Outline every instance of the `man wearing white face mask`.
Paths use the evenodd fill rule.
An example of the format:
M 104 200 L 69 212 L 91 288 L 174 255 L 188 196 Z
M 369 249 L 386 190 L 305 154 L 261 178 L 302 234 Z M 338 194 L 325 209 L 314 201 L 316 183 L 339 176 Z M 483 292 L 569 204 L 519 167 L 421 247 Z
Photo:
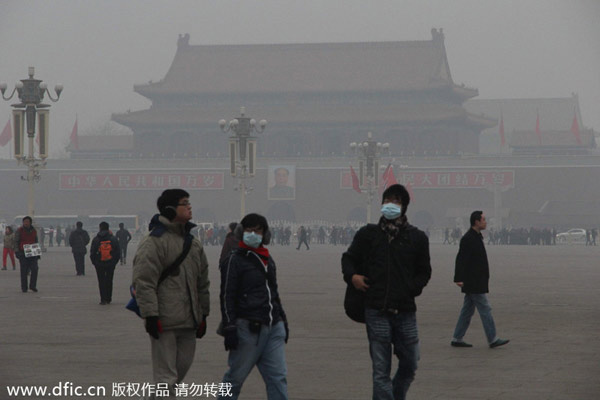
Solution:
M 431 270 L 428 239 L 424 232 L 408 224 L 406 212 L 410 197 L 404 185 L 395 184 L 385 190 L 382 197 L 382 216 L 378 224 L 369 224 L 361 228 L 355 236 L 351 245 L 342 257 L 342 270 L 345 282 L 364 294 L 365 311 L 357 321 L 366 323 L 373 373 L 373 399 L 384 400 L 403 400 L 415 375 L 419 358 L 419 343 L 416 319 L 416 310 L 415 297 L 419 296 L 431 277 Z M 392 380 L 390 374 L 392 363 L 392 349 L 398 360 L 398 368 Z
M 287 400 L 287 368 L 285 358 L 285 348 L 289 335 L 287 319 L 280 300 L 276 277 L 276 266 L 265 245 L 270 243 L 270 231 L 265 217 L 257 214 L 247 214 L 235 229 L 234 234 L 239 241 L 237 249 L 221 263 L 221 287 L 220 298 L 225 349 L 229 351 L 228 363 L 229 369 L 224 375 L 223 382 L 231 384 L 231 394 L 218 398 L 236 400 L 240 393 L 242 385 L 254 366 L 257 366 L 265 382 L 268 400 Z

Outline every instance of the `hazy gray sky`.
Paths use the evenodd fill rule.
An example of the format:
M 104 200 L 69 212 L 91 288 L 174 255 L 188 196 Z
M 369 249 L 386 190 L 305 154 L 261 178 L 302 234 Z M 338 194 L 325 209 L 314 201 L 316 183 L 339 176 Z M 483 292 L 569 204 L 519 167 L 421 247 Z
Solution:
M 174 57 L 178 33 L 191 34 L 190 44 L 226 44 L 430 40 L 432 27 L 443 28 L 450 67 L 455 82 L 478 88 L 481 98 L 568 97 L 573 91 L 579 94 L 583 123 L 600 131 L 600 0 L 392 0 L 388 1 L 340 0 L 268 0 L 264 1 L 200 0 L 173 1 L 127 0 L 78 1 L 74 0 L 1 0 L 0 7 L 0 82 L 6 82 L 11 90 L 17 80 L 26 78 L 28 66 L 36 66 L 36 77 L 45 81 L 52 89 L 57 82 L 65 86 L 62 99 L 51 107 L 51 151 L 55 154 L 67 141 L 77 114 L 80 132 L 108 121 L 111 113 L 148 108 L 150 102 L 133 92 L 133 84 L 161 80 L 165 75 Z M 0 130 L 7 122 L 13 102 L 0 101 Z M 6 148 L 0 154 L 8 155 Z

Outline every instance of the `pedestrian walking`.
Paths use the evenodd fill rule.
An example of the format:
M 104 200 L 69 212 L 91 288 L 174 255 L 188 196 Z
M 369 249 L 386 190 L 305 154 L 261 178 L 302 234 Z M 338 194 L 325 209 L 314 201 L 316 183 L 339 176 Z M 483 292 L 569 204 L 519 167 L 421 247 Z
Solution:
M 464 294 L 464 300 L 451 343 L 452 347 L 473 347 L 463 340 L 476 307 L 479 313 L 490 349 L 507 344 L 509 340 L 499 338 L 496 334 L 496 328 L 491 312 L 491 307 L 487 298 L 489 277 L 489 265 L 481 231 L 486 229 L 487 223 L 486 218 L 482 211 L 474 211 L 470 217 L 471 227 L 460 240 L 459 250 L 456 259 L 454 281 Z
M 364 293 L 364 313 L 359 316 L 357 321 L 365 321 L 372 365 L 373 387 L 373 399 L 403 400 L 414 378 L 420 356 L 415 297 L 419 296 L 431 277 L 431 270 L 428 239 L 424 232 L 409 224 L 405 213 L 410 201 L 409 193 L 403 185 L 395 184 L 388 187 L 382 195 L 382 216 L 377 224 L 369 224 L 363 227 L 357 232 L 348 249 L 342 256 L 342 269 L 344 280 L 352 288 Z M 393 378 L 389 377 L 392 366 L 392 353 L 398 358 L 398 368 Z
M 150 220 L 150 233 L 140 241 L 133 263 L 132 285 L 135 292 L 141 315 L 145 320 L 145 328 L 150 337 L 153 377 L 156 384 L 168 384 L 169 396 L 175 396 L 176 392 L 175 386 L 183 381 L 194 359 L 197 338 L 202 338 L 206 332 L 206 320 L 210 310 L 208 267 L 207 259 L 201 242 L 189 232 L 196 226 L 191 222 L 192 216 L 192 209 L 188 193 L 181 189 L 166 189 L 158 199 L 157 205 L 159 212 Z
M 26 245 L 38 243 L 38 238 L 36 229 L 33 226 L 33 222 L 31 216 L 25 216 L 22 220 L 22 226 L 17 229 L 15 236 L 15 242 L 16 256 L 18 259 L 20 264 L 21 286 L 22 292 L 27 293 L 28 289 L 34 292 L 38 292 L 37 286 L 38 272 L 38 259 L 41 257 L 32 255 L 27 258 L 24 250 Z
M 308 236 L 307 231 L 304 226 L 301 226 L 299 230 L 298 239 L 298 245 L 297 250 L 300 250 L 300 248 L 303 243 L 306 245 L 306 249 L 309 250 L 308 240 Z
M 218 399 L 227 399 L 236 400 L 239 396 L 243 383 L 253 368 L 257 366 L 265 383 L 268 400 L 288 400 L 287 383 L 287 367 L 285 357 L 285 344 L 288 340 L 289 330 L 286 316 L 281 303 L 276 277 L 276 266 L 266 247 L 270 242 L 271 236 L 266 218 L 257 214 L 247 214 L 235 229 L 235 235 L 239 242 L 238 247 L 221 265 L 221 288 L 220 299 L 225 350 L 229 351 L 228 362 L 229 368 L 223 378 L 223 383 L 231 384 L 231 396 L 220 395 Z
M 89 235 L 87 231 L 83 229 L 83 223 L 80 221 L 76 221 L 76 229 L 71 232 L 68 239 L 69 246 L 71 247 L 75 263 L 76 273 L 77 276 L 85 276 L 85 255 L 87 254 L 87 250 L 86 246 L 90 243 L 90 239 Z
M 7 257 L 10 257 L 12 264 L 13 270 L 15 270 L 15 234 L 11 226 L 6 226 L 3 239 L 3 265 L 2 270 L 7 270 Z
M 120 249 L 121 254 L 120 255 L 120 264 L 125 266 L 126 262 L 127 252 L 128 243 L 132 240 L 132 236 L 128 230 L 124 228 L 124 223 L 119 223 L 119 229 L 115 235 L 118 241 Z
M 99 232 L 92 241 L 90 251 L 90 259 L 96 270 L 98 281 L 100 297 L 100 305 L 106 305 L 111 303 L 112 297 L 114 271 L 120 256 L 120 251 L 118 242 L 114 236 L 109 232 L 109 224 L 104 221 L 99 224 Z

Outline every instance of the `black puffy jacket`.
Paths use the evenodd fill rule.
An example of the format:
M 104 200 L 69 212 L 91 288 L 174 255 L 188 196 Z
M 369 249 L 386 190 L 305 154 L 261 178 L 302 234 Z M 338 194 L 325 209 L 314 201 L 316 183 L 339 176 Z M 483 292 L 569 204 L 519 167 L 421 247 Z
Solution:
M 366 307 L 381 310 L 393 309 L 398 311 L 411 312 L 416 311 L 415 297 L 419 296 L 431 277 L 431 270 L 428 238 L 424 233 L 415 227 L 410 225 L 399 233 L 390 243 L 387 235 L 378 225 L 368 224 L 360 229 L 356 234 L 351 245 L 342 256 L 342 271 L 346 282 L 351 285 L 352 275 L 357 274 L 366 275 L 369 288 L 366 293 L 365 302 Z
M 285 314 L 281 305 L 276 278 L 276 265 L 270 256 L 266 268 L 257 254 L 247 249 L 239 248 L 226 258 L 220 266 L 221 274 L 221 283 L 220 298 L 223 326 L 227 327 L 235 324 L 236 319 L 240 318 L 260 322 L 267 325 L 273 324 L 281 320 L 286 321 Z

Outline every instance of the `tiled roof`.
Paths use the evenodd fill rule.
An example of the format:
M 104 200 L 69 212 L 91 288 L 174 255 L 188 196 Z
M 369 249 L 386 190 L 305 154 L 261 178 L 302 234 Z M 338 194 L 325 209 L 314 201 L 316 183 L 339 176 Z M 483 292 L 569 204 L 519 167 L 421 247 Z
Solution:
M 180 94 L 285 93 L 375 91 L 409 91 L 454 86 L 448 65 L 442 31 L 432 30 L 432 40 L 424 41 L 341 43 L 267 44 L 249 45 L 189 45 L 189 36 L 180 37 L 178 48 L 171 66 L 164 79 L 159 82 L 135 86 L 135 91 L 149 98 L 156 94 Z

